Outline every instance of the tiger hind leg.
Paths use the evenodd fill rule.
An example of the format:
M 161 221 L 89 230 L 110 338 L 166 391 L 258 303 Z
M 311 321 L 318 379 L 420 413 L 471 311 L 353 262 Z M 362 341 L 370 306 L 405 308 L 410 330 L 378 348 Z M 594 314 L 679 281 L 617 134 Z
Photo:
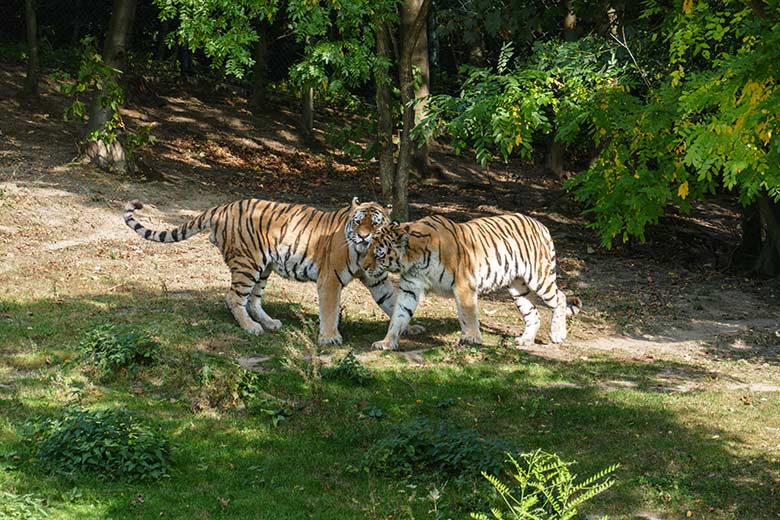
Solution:
M 513 281 L 508 290 L 516 306 L 523 317 L 525 327 L 522 336 L 516 337 L 514 342 L 519 346 L 526 346 L 534 344 L 535 338 L 541 323 L 540 317 L 535 305 L 527 298 L 530 291 L 524 281 L 519 278 Z
M 274 331 L 279 330 L 282 326 L 282 322 L 269 316 L 262 307 L 262 295 L 267 283 L 268 278 L 271 273 L 271 268 L 269 265 L 259 276 L 258 280 L 252 289 L 249 298 L 249 302 L 248 309 L 250 316 L 259 322 L 265 330 Z
M 249 273 L 244 266 L 235 268 L 231 265 L 231 286 L 226 297 L 226 302 L 227 306 L 242 329 L 252 334 L 259 335 L 264 333 L 264 329 L 262 325 L 254 320 L 247 311 L 247 303 L 253 288 L 257 281 L 258 272 Z

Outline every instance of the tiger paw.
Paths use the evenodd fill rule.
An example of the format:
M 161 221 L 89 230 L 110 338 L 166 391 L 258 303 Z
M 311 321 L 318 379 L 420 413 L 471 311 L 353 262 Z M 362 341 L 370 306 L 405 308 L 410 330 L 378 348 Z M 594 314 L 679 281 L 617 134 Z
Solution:
M 264 328 L 270 331 L 276 331 L 282 328 L 282 323 L 280 320 L 276 319 L 269 319 L 271 320 L 266 320 L 263 324 Z
M 555 344 L 560 344 L 564 342 L 566 338 L 566 333 L 557 333 L 551 332 L 550 337 L 551 342 Z
M 404 332 L 404 335 L 413 336 L 423 334 L 427 332 L 427 330 L 424 326 L 417 324 L 410 324 Z
M 397 345 L 390 341 L 384 340 L 383 340 L 372 343 L 372 350 L 397 350 Z
M 317 343 L 321 346 L 328 346 L 341 345 L 343 340 L 341 334 L 337 334 L 334 336 L 326 336 L 320 335 Z
M 482 340 L 481 336 L 461 336 L 459 340 L 459 345 L 478 345 L 482 344 Z
M 251 334 L 256 335 L 261 335 L 264 333 L 264 329 L 259 323 L 255 323 L 251 325 L 248 325 L 250 326 L 244 328 L 245 331 Z
M 516 346 L 520 347 L 525 346 L 529 346 L 534 345 L 535 341 L 533 337 L 529 337 L 521 336 L 522 337 L 517 337 L 515 338 L 515 342 Z

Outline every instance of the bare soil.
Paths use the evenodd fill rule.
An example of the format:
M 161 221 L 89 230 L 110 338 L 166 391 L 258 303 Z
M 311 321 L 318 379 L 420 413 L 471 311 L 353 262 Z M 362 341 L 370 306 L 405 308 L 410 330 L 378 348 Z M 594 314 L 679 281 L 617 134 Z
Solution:
M 80 124 L 62 120 L 67 101 L 50 82 L 37 102 L 17 99 L 23 78 L 21 69 L 0 67 L 0 298 L 24 301 L 111 293 L 166 292 L 177 298 L 204 298 L 219 306 L 230 279 L 219 254 L 202 235 L 180 244 L 162 245 L 142 240 L 123 224 L 122 209 L 127 200 L 139 199 L 149 204 L 142 214 L 145 222 L 154 227 L 174 225 L 210 206 L 238 198 L 253 197 L 303 202 L 326 210 L 342 206 L 354 196 L 375 200 L 380 192 L 376 164 L 358 162 L 336 151 L 308 151 L 296 134 L 297 115 L 284 107 L 258 115 L 247 110 L 245 100 L 235 93 L 213 95 L 180 89 L 159 95 L 161 103 L 137 104 L 123 113 L 127 125 L 153 124 L 156 143 L 142 154 L 142 173 L 131 176 L 107 174 L 76 161 Z M 525 349 L 529 354 L 566 360 L 598 356 L 645 361 L 676 360 L 707 369 L 706 380 L 685 372 L 671 373 L 661 385 L 666 391 L 690 391 L 700 385 L 718 385 L 735 390 L 780 391 L 780 288 L 777 280 L 755 280 L 723 269 L 738 239 L 738 213 L 732 199 L 725 196 L 697 205 L 689 216 L 672 212 L 648 233 L 648 242 L 605 250 L 562 185 L 528 164 L 515 162 L 487 172 L 440 144 L 432 152 L 438 175 L 413 181 L 410 196 L 414 218 L 437 212 L 458 220 L 505 211 L 518 211 L 535 216 L 551 228 L 560 260 L 561 285 L 567 293 L 579 295 L 585 303 L 582 315 L 571 321 L 569 341 L 562 346 L 540 343 Z M 481 299 L 482 329 L 499 336 L 518 336 L 522 329 L 520 317 L 504 292 Z M 312 309 L 316 308 L 315 286 L 272 278 L 272 294 L 293 299 Z M 356 283 L 345 291 L 344 313 L 384 321 L 380 310 L 363 304 L 371 296 Z M 419 311 L 420 316 L 454 316 L 454 302 L 431 296 Z M 425 363 L 424 350 L 431 344 L 408 340 L 401 356 L 413 364 Z M 453 344 L 458 331 L 435 340 Z M 365 347 L 364 359 L 379 358 Z M 618 387 L 624 382 L 604 381 L 603 385 Z M 539 341 L 548 341 L 543 327 Z

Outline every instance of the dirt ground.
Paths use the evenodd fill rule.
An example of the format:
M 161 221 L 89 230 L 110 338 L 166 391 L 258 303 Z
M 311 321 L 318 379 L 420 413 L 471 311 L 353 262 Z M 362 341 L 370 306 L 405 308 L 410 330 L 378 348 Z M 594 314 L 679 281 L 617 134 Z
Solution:
M 229 281 L 227 270 L 204 234 L 174 246 L 142 241 L 122 222 L 122 208 L 128 200 L 139 199 L 149 204 L 142 214 L 145 223 L 154 227 L 176 225 L 205 208 L 237 198 L 253 197 L 304 202 L 326 210 L 342 206 L 354 196 L 374 200 L 380 192 L 376 164 L 362 164 L 336 152 L 308 152 L 295 133 L 296 114 L 283 109 L 256 116 L 246 109 L 242 99 L 236 95 L 204 96 L 193 90 L 160 96 L 160 103 L 138 104 L 124 113 L 127 124 L 152 123 L 156 142 L 143 156 L 143 175 L 124 176 L 101 173 L 75 161 L 80 125 L 62 120 L 66 99 L 49 87 L 35 104 L 15 98 L 23 77 L 17 68 L 0 69 L 0 299 L 31 300 L 142 290 L 186 294 L 193 291 L 224 293 Z M 668 374 L 665 389 L 685 392 L 704 384 L 751 391 L 780 391 L 780 313 L 778 280 L 758 281 L 723 269 L 738 237 L 738 214 L 727 198 L 697 205 L 690 216 L 671 214 L 649 232 L 647 243 L 605 250 L 577 206 L 557 181 L 518 161 L 487 172 L 439 144 L 431 154 L 440 171 L 436 178 L 414 181 L 410 196 L 414 218 L 437 212 L 459 220 L 504 211 L 518 211 L 535 216 L 551 228 L 560 260 L 562 288 L 584 300 L 584 313 L 571 322 L 570 339 L 562 346 L 540 343 L 526 349 L 539 356 L 567 359 L 597 355 L 645 361 L 672 359 L 707 368 L 714 377 L 702 382 L 683 372 Z M 481 299 L 482 327 L 498 334 L 518 335 L 522 329 L 520 317 L 504 292 Z M 272 287 L 316 306 L 316 287 L 272 277 Z M 384 319 L 377 309 L 365 310 L 366 291 L 356 283 L 346 290 L 344 306 L 348 311 Z M 430 296 L 419 313 L 455 313 L 453 302 Z M 417 346 L 411 343 L 405 355 L 414 360 Z M 603 383 L 620 387 L 621 380 Z M 539 341 L 548 341 L 544 328 Z

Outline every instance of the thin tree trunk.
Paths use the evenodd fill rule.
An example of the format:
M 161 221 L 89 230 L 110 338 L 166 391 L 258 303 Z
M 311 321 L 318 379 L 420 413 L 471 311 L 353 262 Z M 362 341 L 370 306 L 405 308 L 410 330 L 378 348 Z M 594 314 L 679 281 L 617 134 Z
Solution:
M 136 0 L 114 0 L 104 48 L 103 57 L 105 64 L 122 72 L 126 69 L 127 46 L 136 7 Z M 114 169 L 121 172 L 125 172 L 133 166 L 128 161 L 124 149 L 117 138 L 109 142 L 102 139 L 88 141 L 85 152 L 91 161 L 99 167 L 106 169 Z M 103 97 L 98 90 L 93 98 L 90 108 L 87 129 L 87 135 L 104 128 L 107 122 L 111 121 L 114 115 L 113 109 L 104 105 Z
M 411 132 L 414 126 L 414 120 L 415 116 L 413 104 L 414 98 L 414 86 L 412 64 L 414 48 L 423 29 L 427 24 L 427 18 L 431 4 L 431 0 L 424 0 L 415 6 L 412 0 L 411 0 L 401 8 L 408 8 L 413 7 L 418 9 L 413 17 L 414 22 L 403 31 L 401 41 L 401 56 L 399 62 L 399 84 L 403 108 L 402 125 L 398 161 L 394 185 L 393 218 L 404 221 L 409 219 L 408 190 L 408 184 L 412 147 Z
M 548 139 L 545 154 L 545 169 L 557 177 L 562 179 L 564 172 L 564 161 L 566 150 L 565 144 L 557 141 L 557 129 L 554 127 Z M 572 9 L 572 0 L 564 0 L 563 3 L 567 11 L 562 24 L 563 34 L 564 40 L 568 42 L 576 41 L 577 37 L 576 27 L 577 25 L 577 18 Z
M 422 30 L 412 52 L 412 65 L 420 75 L 418 87 L 415 91 L 415 126 L 427 115 L 427 100 L 422 100 L 429 95 L 430 75 L 430 70 L 428 46 L 428 25 L 427 20 L 425 26 Z M 429 170 L 429 144 L 427 140 L 425 142 L 413 145 L 412 158 L 412 167 L 423 175 Z M 407 0 L 411 7 L 405 11 L 406 16 L 403 21 L 405 27 L 409 27 L 415 20 L 407 15 L 417 13 L 423 0 Z
M 25 95 L 34 97 L 38 95 L 38 89 L 40 69 L 39 60 L 39 46 L 37 34 L 37 21 L 35 9 L 34 0 L 25 0 L 25 10 L 26 32 L 28 48 L 28 60 L 27 73 L 22 93 Z
M 254 56 L 255 63 L 253 69 L 253 85 L 252 92 L 249 103 L 251 109 L 256 111 L 262 109 L 267 104 L 267 94 L 268 74 L 269 70 L 268 63 L 268 36 L 269 32 L 265 21 L 261 21 L 258 28 L 258 34 L 259 38 L 254 47 Z
M 314 115 L 314 92 L 313 85 L 307 83 L 302 86 L 301 98 L 302 110 L 302 115 L 301 128 L 304 140 L 308 145 L 312 145 L 314 141 L 313 125 Z M 306 38 L 306 45 L 308 46 L 312 44 L 312 39 L 310 36 Z
M 395 167 L 394 160 L 393 127 L 391 101 L 391 81 L 388 69 L 391 57 L 389 29 L 386 23 L 381 23 L 378 28 L 377 35 L 377 55 L 381 62 L 377 67 L 375 80 L 376 88 L 377 122 L 377 140 L 379 148 L 379 173 L 383 199 L 387 203 L 391 203 L 393 199 L 393 191 Z
M 768 196 L 764 195 L 758 199 L 758 207 L 764 231 L 764 239 L 761 250 L 756 262 L 756 270 L 759 275 L 773 277 L 780 275 L 780 203 L 773 202 Z

